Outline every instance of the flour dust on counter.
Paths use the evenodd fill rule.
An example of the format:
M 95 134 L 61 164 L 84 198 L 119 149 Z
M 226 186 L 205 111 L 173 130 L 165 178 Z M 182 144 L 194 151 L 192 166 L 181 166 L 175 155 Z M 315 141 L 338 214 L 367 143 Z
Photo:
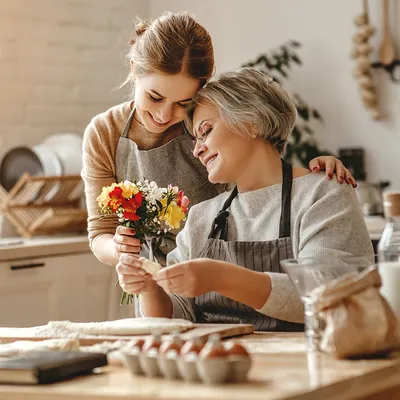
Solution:
M 112 321 L 90 322 L 52 321 L 45 325 L 35 327 L 23 328 L 0 328 L 0 339 L 9 337 L 29 338 L 82 338 L 95 337 L 98 335 L 112 335 L 116 336 L 127 335 L 143 335 L 150 334 L 155 331 L 161 334 L 167 334 L 176 331 L 182 332 L 192 328 L 194 325 L 192 322 L 180 319 L 156 318 L 146 317 L 148 318 L 128 318 Z

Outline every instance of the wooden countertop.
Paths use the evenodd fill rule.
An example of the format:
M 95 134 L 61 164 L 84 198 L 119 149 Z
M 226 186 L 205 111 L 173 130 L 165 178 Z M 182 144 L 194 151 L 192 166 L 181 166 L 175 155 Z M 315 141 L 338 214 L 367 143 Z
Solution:
M 71 400 L 76 398 L 88 400 L 134 399 L 138 400 L 161 399 L 165 400 L 194 399 L 244 400 L 293 399 L 299 400 L 303 399 L 320 400 L 357 398 L 380 399 L 396 399 L 400 397 L 400 353 L 386 359 L 343 361 L 321 354 L 306 354 L 303 333 L 257 333 L 239 339 L 252 353 L 254 363 L 249 375 L 249 381 L 242 384 L 227 384 L 216 386 L 209 386 L 202 384 L 190 384 L 180 381 L 171 381 L 132 376 L 124 367 L 108 366 L 89 376 L 76 378 L 70 381 L 45 386 L 14 386 L 0 385 L 0 400 Z
M 11 260 L 53 256 L 86 252 L 90 252 L 87 234 L 82 235 L 64 235 L 42 236 L 34 237 L 29 239 L 23 238 L 0 238 L 0 261 L 6 261 Z

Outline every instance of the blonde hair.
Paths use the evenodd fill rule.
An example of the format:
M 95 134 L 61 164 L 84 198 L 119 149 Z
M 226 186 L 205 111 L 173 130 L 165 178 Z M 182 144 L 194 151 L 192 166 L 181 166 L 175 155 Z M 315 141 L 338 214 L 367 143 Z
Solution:
M 238 134 L 251 137 L 260 137 L 266 140 L 282 154 L 286 147 L 288 137 L 295 125 L 297 116 L 297 110 L 288 93 L 275 81 L 264 73 L 253 68 L 242 68 L 235 72 L 221 74 L 217 79 L 209 82 L 197 93 L 186 109 L 185 124 L 189 131 L 193 133 L 193 117 L 196 106 L 210 104 L 217 108 L 222 121 L 228 129 Z
M 200 86 L 204 85 L 213 74 L 214 70 L 214 52 L 211 38 L 208 32 L 186 12 L 175 13 L 167 12 L 153 21 L 143 21 L 138 19 L 135 28 L 137 39 L 130 42 L 131 47 L 128 56 L 129 61 L 133 61 L 133 73 L 129 74 L 122 86 L 128 83 L 134 84 L 134 78 L 153 73 L 159 73 L 174 74 L 183 73 L 200 81 Z

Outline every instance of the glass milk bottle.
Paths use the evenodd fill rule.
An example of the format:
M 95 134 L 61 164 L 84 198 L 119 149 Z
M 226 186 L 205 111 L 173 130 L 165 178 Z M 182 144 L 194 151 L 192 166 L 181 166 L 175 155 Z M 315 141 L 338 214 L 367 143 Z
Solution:
M 387 300 L 399 319 L 400 317 L 400 191 L 394 192 L 392 191 L 383 193 L 383 203 L 385 216 L 387 221 L 380 241 L 378 247 L 379 272 L 382 279 L 382 284 L 381 293 Z

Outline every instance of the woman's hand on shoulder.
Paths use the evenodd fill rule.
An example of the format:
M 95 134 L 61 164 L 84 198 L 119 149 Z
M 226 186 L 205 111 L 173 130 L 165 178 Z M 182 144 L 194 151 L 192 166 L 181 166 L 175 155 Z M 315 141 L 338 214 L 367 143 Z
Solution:
M 309 162 L 309 169 L 313 172 L 317 172 L 324 171 L 329 180 L 333 179 L 333 174 L 336 173 L 336 178 L 339 183 L 345 182 L 352 185 L 355 189 L 357 187 L 357 183 L 348 169 L 344 165 L 340 160 L 333 156 L 321 156 L 313 159 Z

